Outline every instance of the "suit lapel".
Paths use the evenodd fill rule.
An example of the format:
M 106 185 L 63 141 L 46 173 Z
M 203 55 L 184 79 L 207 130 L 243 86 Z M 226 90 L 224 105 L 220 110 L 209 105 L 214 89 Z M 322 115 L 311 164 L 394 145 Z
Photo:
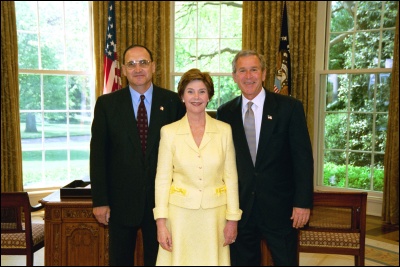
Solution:
M 237 97 L 235 102 L 232 106 L 230 111 L 232 112 L 231 116 L 232 120 L 231 126 L 232 128 L 233 136 L 235 144 L 236 153 L 240 153 L 246 157 L 250 165 L 253 166 L 253 164 L 245 133 L 243 124 L 242 113 L 242 97 L 240 96 L 238 97 Z
M 166 99 L 163 95 L 163 89 L 153 85 L 153 94 L 151 108 L 151 114 L 147 143 L 146 151 L 146 155 L 149 155 L 151 153 L 147 153 L 153 150 L 154 146 L 158 146 L 160 137 L 160 131 L 161 127 L 165 124 L 165 118 L 166 114 L 169 114 L 168 108 L 171 108 L 170 104 L 166 103 Z
M 217 132 L 217 128 L 212 118 L 206 112 L 206 122 L 204 134 L 199 148 L 201 150 L 213 139 L 211 138 L 216 135 L 212 134 Z
M 200 151 L 199 150 L 192 136 L 189 123 L 188 121 L 187 114 L 180 120 L 180 121 L 177 132 L 178 135 L 182 136 L 182 137 L 184 141 L 188 146 L 190 148 L 196 152 Z
M 178 134 L 184 136 L 184 140 L 185 142 L 188 146 L 189 147 L 196 152 L 203 149 L 212 139 L 212 138 L 217 131 L 217 128 L 213 120 L 210 116 L 206 114 L 206 124 L 203 136 L 201 143 L 199 147 L 197 147 L 190 129 L 190 126 L 186 115 L 181 119 L 177 133 Z
M 276 125 L 277 119 L 276 104 L 270 92 L 266 92 L 266 96 L 263 109 L 263 113 L 259 138 L 259 142 L 257 152 L 257 157 L 256 162 L 261 160 L 261 158 L 265 153 L 269 153 L 272 151 L 268 151 L 268 144 L 272 136 L 273 130 Z
M 126 126 L 126 130 L 128 135 L 131 140 L 135 150 L 139 149 L 141 150 L 140 140 L 139 135 L 137 129 L 137 123 L 136 118 L 132 104 L 132 99 L 130 94 L 129 87 L 120 90 L 124 90 L 124 92 L 120 95 L 120 99 L 117 102 L 118 107 L 120 107 L 120 117 L 122 121 L 121 125 L 125 125 Z
M 277 121 L 276 103 L 270 93 L 266 91 L 266 96 L 264 104 L 263 113 L 259 138 L 259 142 L 257 152 L 256 160 L 256 164 L 261 161 L 263 156 L 268 150 L 268 143 L 271 138 L 273 131 Z M 232 122 L 231 124 L 232 128 L 233 136 L 235 141 L 237 153 L 243 153 L 248 160 L 249 164 L 253 165 L 252 162 L 243 125 L 242 112 L 242 98 L 240 95 L 236 100 L 234 104 L 231 108 L 232 116 L 231 114 Z

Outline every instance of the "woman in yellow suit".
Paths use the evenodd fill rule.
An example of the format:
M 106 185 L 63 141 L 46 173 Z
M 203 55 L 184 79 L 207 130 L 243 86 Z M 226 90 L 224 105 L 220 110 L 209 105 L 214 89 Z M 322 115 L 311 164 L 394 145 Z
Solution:
M 187 112 L 183 119 L 162 127 L 155 184 L 155 203 L 154 214 L 157 224 L 158 241 L 160 245 L 156 265 L 171 266 L 197 265 L 204 266 L 230 265 L 229 247 L 235 240 L 237 233 L 237 223 L 240 219 L 242 212 L 239 208 L 238 191 L 238 182 L 236 166 L 235 153 L 230 126 L 209 116 L 206 111 L 206 106 L 214 94 L 214 85 L 209 73 L 203 72 L 197 69 L 191 69 L 183 75 L 178 85 L 178 94 L 185 104 Z

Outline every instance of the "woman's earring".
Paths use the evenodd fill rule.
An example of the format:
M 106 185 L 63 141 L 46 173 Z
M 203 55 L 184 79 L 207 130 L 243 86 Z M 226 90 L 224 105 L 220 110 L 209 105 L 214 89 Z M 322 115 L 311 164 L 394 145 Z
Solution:
M 186 101 L 182 100 L 182 104 L 183 103 Z

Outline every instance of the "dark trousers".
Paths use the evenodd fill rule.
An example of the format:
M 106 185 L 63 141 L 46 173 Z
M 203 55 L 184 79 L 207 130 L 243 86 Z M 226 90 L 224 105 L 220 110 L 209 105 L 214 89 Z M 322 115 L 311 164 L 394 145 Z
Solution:
M 153 212 L 151 207 L 146 208 L 143 220 L 140 226 L 136 227 L 126 226 L 110 220 L 109 227 L 109 260 L 110 266 L 134 266 L 134 254 L 136 243 L 137 232 L 141 227 L 143 239 L 144 261 L 144 266 L 155 266 L 158 251 L 157 230 L 155 221 L 153 216 Z
M 238 229 L 238 235 L 235 242 L 230 245 L 231 265 L 234 266 L 260 266 L 261 262 L 261 251 L 260 247 L 262 238 L 266 239 L 268 246 L 270 249 L 273 261 L 275 266 L 298 266 L 297 253 L 297 230 L 293 228 L 283 229 L 279 231 L 274 231 L 268 228 L 263 222 L 259 215 L 259 211 L 255 204 L 250 217 L 245 226 Z

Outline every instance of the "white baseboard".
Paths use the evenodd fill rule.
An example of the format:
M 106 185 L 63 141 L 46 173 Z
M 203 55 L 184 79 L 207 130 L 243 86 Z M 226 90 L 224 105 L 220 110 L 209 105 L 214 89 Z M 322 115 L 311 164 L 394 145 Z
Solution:
M 383 201 L 382 198 L 379 197 L 369 196 L 367 202 L 367 215 L 371 215 L 381 217 L 382 215 L 382 205 Z

